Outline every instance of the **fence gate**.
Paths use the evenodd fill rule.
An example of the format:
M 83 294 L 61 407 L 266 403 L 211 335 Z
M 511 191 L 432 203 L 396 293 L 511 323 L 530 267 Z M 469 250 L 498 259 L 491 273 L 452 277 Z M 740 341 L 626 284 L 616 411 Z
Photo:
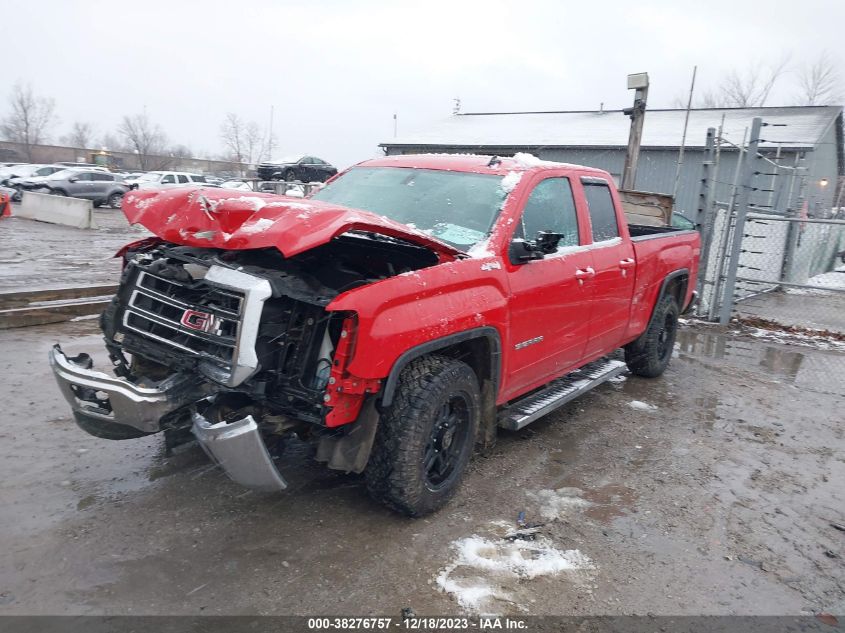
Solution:
M 702 301 L 697 310 L 698 316 L 725 324 L 735 315 L 775 322 L 784 326 L 796 326 L 845 333 L 845 264 L 840 258 L 845 256 L 845 219 L 834 209 L 816 209 L 807 195 L 807 170 L 797 153 L 791 165 L 782 164 L 780 148 L 773 157 L 759 152 L 760 133 L 765 124 L 760 118 L 754 118 L 746 147 L 739 146 L 732 182 L 718 176 L 718 160 L 706 162 L 699 214 L 702 230 L 702 257 L 698 285 Z M 708 135 L 708 152 L 712 155 L 711 131 Z

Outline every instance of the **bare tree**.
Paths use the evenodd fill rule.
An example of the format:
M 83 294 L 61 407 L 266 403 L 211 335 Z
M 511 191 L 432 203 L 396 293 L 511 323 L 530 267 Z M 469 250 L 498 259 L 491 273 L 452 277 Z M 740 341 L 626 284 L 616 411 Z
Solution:
M 721 84 L 719 91 L 728 106 L 737 107 L 759 107 L 765 105 L 774 86 L 786 70 L 789 60 L 789 55 L 784 55 L 778 60 L 768 64 L 756 61 L 742 73 L 735 69 L 731 71 Z
M 244 165 L 252 164 L 260 160 L 265 153 L 268 142 L 259 125 L 254 122 L 246 122 L 236 114 L 231 112 L 226 114 L 220 129 L 220 137 L 227 151 L 227 159 L 238 164 L 241 172 L 245 171 Z
M 236 113 L 229 112 L 226 115 L 220 129 L 220 137 L 232 160 L 239 164 L 244 163 L 245 141 L 245 124 Z
M 47 132 L 54 119 L 55 101 L 51 98 L 39 97 L 34 94 L 31 85 L 18 82 L 14 85 L 9 101 L 12 112 L 0 122 L 0 133 L 5 139 L 23 144 L 28 160 L 32 162 L 32 146 L 43 143 L 47 140 Z
M 823 51 L 814 62 L 805 65 L 798 70 L 798 84 L 799 90 L 795 100 L 802 105 L 827 105 L 837 103 L 841 98 L 840 85 L 840 76 L 835 62 L 827 51 Z
M 118 128 L 118 132 L 125 140 L 133 152 L 137 153 L 140 170 L 148 170 L 154 168 L 162 168 L 169 162 L 166 157 L 161 157 L 165 152 L 167 137 L 159 125 L 151 123 L 145 112 L 144 113 L 131 116 L 124 116 Z
M 70 133 L 60 138 L 61 142 L 75 148 L 91 148 L 94 142 L 94 132 L 93 127 L 90 123 L 77 121 L 73 125 Z

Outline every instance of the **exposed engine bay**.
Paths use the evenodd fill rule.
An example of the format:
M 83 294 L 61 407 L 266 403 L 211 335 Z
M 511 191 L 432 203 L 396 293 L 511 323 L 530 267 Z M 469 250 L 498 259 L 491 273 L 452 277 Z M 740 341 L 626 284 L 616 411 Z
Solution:
M 146 240 L 130 247 L 124 254 L 124 268 L 118 292 L 100 320 L 116 379 L 92 371 L 88 355 L 66 358 L 57 345 L 51 358 L 59 381 L 81 427 L 93 434 L 118 439 L 164 431 L 169 449 L 197 437 L 205 450 L 235 478 L 246 484 L 252 475 L 236 476 L 237 464 L 270 459 L 285 437 L 294 434 L 302 441 L 319 441 L 321 437 L 350 433 L 355 429 L 328 429 L 325 418 L 333 408 L 327 390 L 333 371 L 345 357 L 337 352 L 341 340 L 354 332 L 355 314 L 325 310 L 327 305 L 339 294 L 406 272 L 438 264 L 438 256 L 427 248 L 380 234 L 348 232 L 322 245 L 287 259 L 277 249 L 225 250 L 177 245 L 159 240 Z M 237 460 L 232 452 L 215 452 L 215 446 L 240 434 Z M 260 481 L 253 487 L 270 489 L 284 486 Z

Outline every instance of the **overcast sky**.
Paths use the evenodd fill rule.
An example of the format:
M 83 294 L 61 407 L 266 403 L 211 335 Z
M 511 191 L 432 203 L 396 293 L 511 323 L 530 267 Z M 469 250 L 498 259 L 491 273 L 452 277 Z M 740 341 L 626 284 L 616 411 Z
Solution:
M 429 0 L 423 2 L 327 1 L 139 1 L 3 0 L 3 80 L 0 84 L 0 116 L 6 115 L 9 91 L 16 79 L 31 83 L 36 93 L 54 98 L 59 119 L 51 130 L 54 141 L 76 121 L 92 122 L 98 134 L 115 130 L 122 115 L 145 112 L 165 130 L 171 142 L 184 144 L 200 155 L 221 153 L 220 123 L 229 110 L 266 126 L 272 104 L 275 108 L 276 157 L 297 152 L 310 152 L 342 167 L 378 154 L 378 143 L 393 137 L 393 113 L 397 113 L 400 136 L 450 115 L 454 96 L 461 99 L 463 111 L 559 110 L 627 107 L 632 99 L 624 87 L 627 73 L 648 71 L 651 81 L 649 107 L 668 107 L 687 91 L 693 65 L 699 65 L 698 87 L 714 86 L 728 70 L 790 53 L 792 69 L 828 50 L 845 76 L 845 2 L 812 0 L 755 2 L 746 0 L 565 2 Z M 794 74 L 785 76 L 767 105 L 788 103 L 794 92 Z

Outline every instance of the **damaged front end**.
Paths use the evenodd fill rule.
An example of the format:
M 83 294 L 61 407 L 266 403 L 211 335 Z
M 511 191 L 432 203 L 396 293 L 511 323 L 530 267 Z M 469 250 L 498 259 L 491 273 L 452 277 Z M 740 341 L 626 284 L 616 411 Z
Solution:
M 127 439 L 164 431 L 168 449 L 195 438 L 208 455 L 236 482 L 263 491 L 281 490 L 287 486 L 276 465 L 288 438 L 317 444 L 317 458 L 335 468 L 358 471 L 364 468 L 375 425 L 373 404 L 365 406 L 379 390 L 379 382 L 349 376 L 345 369 L 354 350 L 356 315 L 325 309 L 338 294 L 385 278 L 439 263 L 436 255 L 426 248 L 399 240 L 349 233 L 294 257 L 286 258 L 275 248 L 228 250 L 175 244 L 150 239 L 126 251 L 120 288 L 100 321 L 115 376 L 94 370 L 87 354 L 68 358 L 57 344 L 49 354 L 54 374 L 79 426 L 93 435 L 109 439 Z

